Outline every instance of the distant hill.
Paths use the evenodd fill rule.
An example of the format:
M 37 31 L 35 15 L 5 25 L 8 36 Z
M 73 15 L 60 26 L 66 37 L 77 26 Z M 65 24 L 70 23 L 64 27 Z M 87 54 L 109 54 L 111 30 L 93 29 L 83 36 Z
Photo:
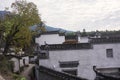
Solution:
M 10 11 L 0 11 L 0 19 L 4 19 L 5 15 L 10 14 Z
M 61 28 L 57 28 L 49 26 L 46 25 L 45 27 L 46 31 L 55 31 L 59 30 L 60 32 L 64 32 L 68 33 L 69 32 L 74 32 L 72 31 L 66 30 Z M 29 28 L 32 30 L 35 30 L 37 26 L 35 25 Z
M 47 26 L 45 27 L 47 31 L 55 31 L 59 30 L 61 32 L 74 32 L 72 31 L 66 30 L 61 28 L 57 28 L 49 26 Z
M 55 28 L 50 26 L 45 26 L 47 32 L 48 31 L 54 31 L 59 30 L 59 28 Z
M 67 32 L 65 33 L 69 32 L 73 32 L 74 31 L 69 31 L 61 28 L 57 28 L 50 26 L 45 25 L 46 31 L 55 31 L 59 30 L 61 32 Z M 10 14 L 10 11 L 0 11 L 0 19 L 4 19 L 5 15 Z M 35 25 L 33 26 L 32 27 L 31 25 L 30 30 L 34 30 L 33 31 L 35 30 L 37 26 Z

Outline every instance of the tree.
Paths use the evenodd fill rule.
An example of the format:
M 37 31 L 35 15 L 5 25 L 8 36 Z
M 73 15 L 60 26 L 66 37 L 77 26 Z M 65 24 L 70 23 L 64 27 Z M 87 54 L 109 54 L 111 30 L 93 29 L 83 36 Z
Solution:
M 13 10 L 11 14 L 10 15 L 6 15 L 2 25 L 5 29 L 5 36 L 4 34 L 5 41 L 6 45 L 5 43 L 4 52 L 2 53 L 6 54 L 11 46 L 13 47 L 22 48 L 29 46 L 32 38 L 33 33 L 30 31 L 29 27 L 33 25 L 38 24 L 42 22 L 38 13 L 38 11 L 36 5 L 34 3 L 30 2 L 29 3 L 23 0 L 21 1 L 16 1 L 14 4 L 13 2 L 11 6 Z
M 81 34 L 82 38 L 83 37 L 87 36 L 86 30 L 84 28 L 83 31 Z

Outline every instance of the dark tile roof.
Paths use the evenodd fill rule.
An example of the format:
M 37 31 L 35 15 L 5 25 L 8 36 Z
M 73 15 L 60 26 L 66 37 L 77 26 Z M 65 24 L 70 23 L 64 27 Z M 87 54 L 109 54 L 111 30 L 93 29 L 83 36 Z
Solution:
M 62 43 L 64 44 L 77 44 L 78 42 L 78 40 L 64 40 L 66 41 Z
M 55 34 L 59 34 L 59 36 L 65 36 L 65 33 L 59 32 L 59 30 L 55 31 L 49 31 L 43 32 L 37 35 L 36 36 L 36 37 L 40 37 L 42 35 Z
M 91 49 L 92 47 L 93 46 L 89 43 L 78 43 L 76 44 L 54 44 L 48 45 L 48 49 L 51 50 L 71 50 L 84 49 Z M 41 50 L 45 50 L 45 45 L 41 45 L 40 49 L 41 47 Z
M 65 38 L 65 40 L 78 40 L 78 36 L 76 35 L 66 35 Z
M 120 43 L 120 37 L 106 37 L 104 38 L 89 38 L 91 39 L 90 42 L 91 43 L 99 44 L 104 43 Z
M 120 31 L 113 31 L 109 32 L 105 32 L 101 33 L 101 37 L 120 37 Z
M 22 57 L 17 55 L 6 55 L 7 58 L 10 59 L 14 57 L 18 59 L 22 59 Z
M 96 66 L 94 66 L 93 69 L 96 74 L 96 79 L 94 80 L 120 80 L 120 73 L 119 72 L 115 73 L 103 73 L 97 70 Z
M 26 55 L 16 55 L 8 54 L 10 55 L 5 55 L 6 57 L 10 59 L 14 57 L 18 59 L 22 59 L 22 57 L 30 57 Z
M 60 32 L 58 31 L 49 31 L 41 33 L 42 34 L 58 34 Z
M 53 69 L 52 69 L 42 66 L 39 67 L 40 74 L 45 73 L 43 74 L 47 76 L 40 76 L 40 78 L 43 77 L 51 76 L 53 78 L 55 79 L 54 80 L 56 80 L 86 80 L 88 79 L 81 78 L 74 75 L 63 72 L 57 71 Z M 53 80 L 51 79 L 46 79 L 49 80 Z M 44 78 L 44 80 L 45 80 L 45 79 Z

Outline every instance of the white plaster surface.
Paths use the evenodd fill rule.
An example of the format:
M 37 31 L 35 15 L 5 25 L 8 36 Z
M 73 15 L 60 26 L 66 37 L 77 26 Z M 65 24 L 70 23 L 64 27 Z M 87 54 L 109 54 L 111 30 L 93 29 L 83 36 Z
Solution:
M 116 68 L 120 67 L 120 43 L 115 43 L 113 44 L 95 44 L 93 45 L 93 49 L 87 49 L 71 50 L 61 50 L 53 51 L 49 51 L 49 56 L 50 58 L 46 60 L 39 60 L 40 65 L 41 65 L 55 69 L 61 71 L 62 68 L 60 68 L 59 63 L 59 61 L 79 61 L 79 65 L 77 69 L 78 69 L 78 76 L 89 79 L 89 80 L 93 80 L 95 77 L 96 76 L 93 70 L 93 66 L 96 65 L 98 69 L 99 68 Z M 106 49 L 108 49 L 111 48 L 113 49 L 113 58 L 107 58 L 106 55 Z
M 14 66 L 13 70 L 14 72 L 18 72 L 20 69 L 19 60 L 18 59 L 13 57 L 13 58 L 10 60 L 14 62 Z
M 25 65 L 29 65 L 29 57 L 27 56 L 21 58 L 24 59 L 25 59 Z
M 63 36 L 59 36 L 59 34 L 45 34 L 47 35 L 42 35 L 38 38 L 35 39 L 36 43 L 38 43 L 40 45 L 44 45 L 46 41 L 47 44 L 61 44 L 65 41 L 65 37 Z

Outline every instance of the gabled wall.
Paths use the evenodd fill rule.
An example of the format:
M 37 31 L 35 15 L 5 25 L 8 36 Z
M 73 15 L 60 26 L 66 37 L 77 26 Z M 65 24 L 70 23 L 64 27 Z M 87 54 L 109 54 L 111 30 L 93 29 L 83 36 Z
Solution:
M 35 42 L 39 44 L 40 45 L 44 45 L 46 41 L 47 44 L 61 44 L 65 41 L 65 37 L 63 36 L 59 36 L 59 34 L 46 34 L 44 35 L 44 34 L 35 39 Z
M 78 43 L 88 43 L 89 42 L 89 38 L 87 37 L 82 37 L 78 36 Z

